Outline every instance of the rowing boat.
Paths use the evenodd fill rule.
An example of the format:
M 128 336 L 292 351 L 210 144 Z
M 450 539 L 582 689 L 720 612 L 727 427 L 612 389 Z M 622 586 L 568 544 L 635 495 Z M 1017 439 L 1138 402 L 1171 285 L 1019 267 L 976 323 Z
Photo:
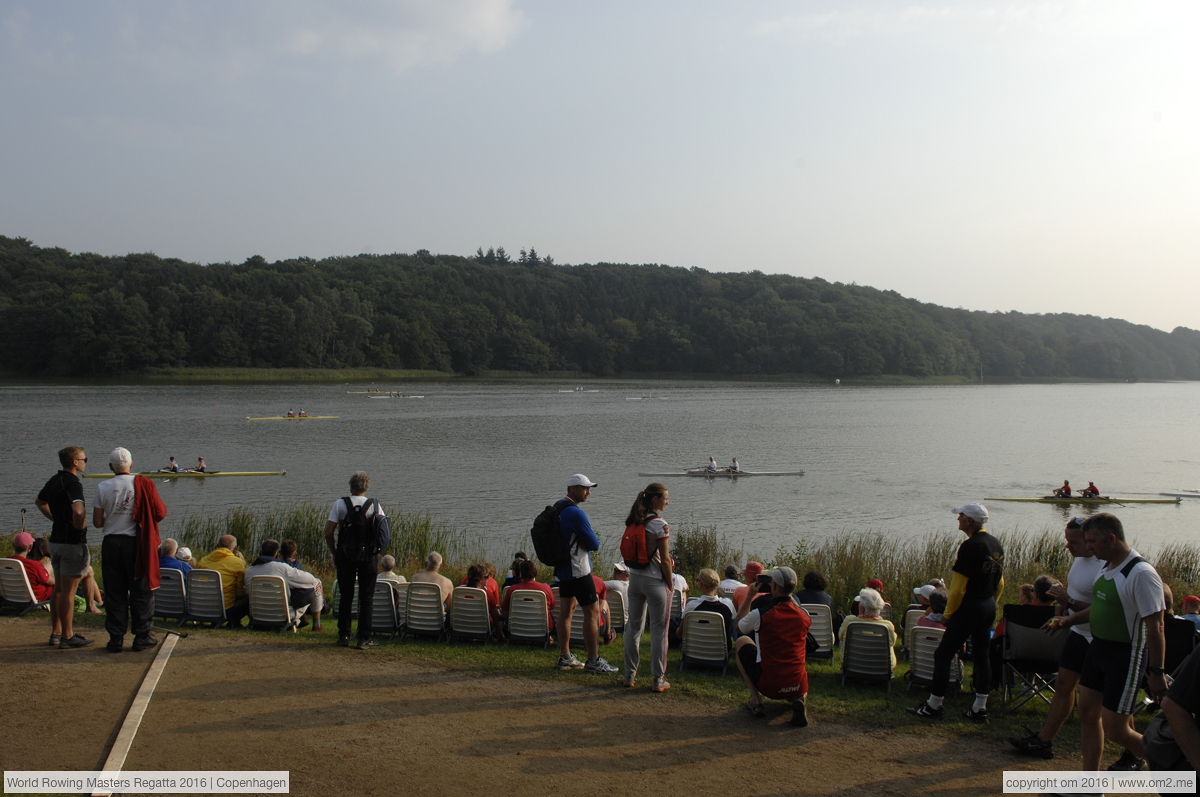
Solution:
M 1200 499 L 1200 491 L 1182 490 L 1184 491 L 1172 492 L 1162 492 L 1158 495 L 1178 498 L 1196 498 Z
M 1120 499 L 1103 496 L 1095 498 L 1083 498 L 1077 497 L 1063 498 L 1046 496 L 1035 498 L 984 498 L 985 501 L 1042 503 L 1051 504 L 1079 504 L 1090 505 L 1113 504 L 1180 504 L 1181 498 L 1133 499 Z
M 226 476 L 230 477 L 267 476 L 281 476 L 286 475 L 286 471 L 270 472 L 244 472 L 222 471 L 194 472 L 159 472 L 155 471 L 132 474 L 153 478 L 165 479 L 182 477 L 189 478 L 197 478 Z M 85 474 L 84 478 L 111 478 L 113 474 L 95 473 L 97 474 Z
M 803 476 L 805 471 L 782 472 L 740 471 L 732 471 L 724 469 L 713 472 L 701 468 L 699 469 L 691 469 L 681 472 L 659 473 L 639 472 L 638 475 L 644 477 L 669 477 L 684 476 L 714 478 L 719 477 L 727 477 L 731 478 L 755 476 Z
M 247 421 L 278 420 L 299 420 L 322 419 L 336 419 L 341 416 L 296 416 L 292 417 L 286 416 L 272 416 L 270 417 L 247 417 Z

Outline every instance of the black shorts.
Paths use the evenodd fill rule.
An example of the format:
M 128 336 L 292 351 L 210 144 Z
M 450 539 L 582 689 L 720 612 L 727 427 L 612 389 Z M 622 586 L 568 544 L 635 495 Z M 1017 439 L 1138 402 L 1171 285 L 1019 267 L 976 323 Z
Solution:
M 757 661 L 758 650 L 755 644 L 746 644 L 737 650 L 738 658 L 747 676 L 751 682 L 757 686 L 762 676 L 762 669 L 761 662 Z
M 1059 667 L 1077 673 L 1082 673 L 1085 659 L 1090 643 L 1082 634 L 1071 631 L 1063 645 L 1059 659 Z
M 1094 638 L 1086 654 L 1079 685 L 1102 693 L 1102 706 L 1118 714 L 1128 715 L 1133 713 L 1146 662 L 1146 648 L 1135 650 L 1131 644 Z
M 565 599 L 574 598 L 580 606 L 587 606 L 597 603 L 598 597 L 596 592 L 594 578 L 590 574 L 580 577 L 559 582 L 559 593 L 561 598 Z

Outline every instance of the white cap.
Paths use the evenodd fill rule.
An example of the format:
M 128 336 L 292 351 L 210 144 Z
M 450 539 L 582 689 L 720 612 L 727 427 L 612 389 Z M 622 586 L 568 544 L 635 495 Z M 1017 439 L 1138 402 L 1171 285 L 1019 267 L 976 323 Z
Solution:
M 614 570 L 621 572 L 629 572 L 628 566 L 622 561 L 617 561 L 614 565 Z
M 597 483 L 591 482 L 585 475 L 578 473 L 570 477 L 567 484 L 568 487 L 575 486 L 582 486 L 590 488 L 596 487 Z
M 936 587 L 927 584 L 913 589 L 914 596 L 921 596 L 929 600 L 931 594 L 936 591 Z
M 192 559 L 192 554 L 189 547 L 182 547 L 177 550 L 176 557 L 182 561 Z
M 977 502 L 973 502 L 952 510 L 953 514 L 963 514 L 981 523 L 986 522 L 989 516 L 988 511 L 983 505 Z

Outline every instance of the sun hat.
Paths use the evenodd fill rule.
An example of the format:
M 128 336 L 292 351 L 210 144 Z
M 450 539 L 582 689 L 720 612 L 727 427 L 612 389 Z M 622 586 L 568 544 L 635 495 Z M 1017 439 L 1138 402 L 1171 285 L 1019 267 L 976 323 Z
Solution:
M 744 575 L 747 582 L 748 583 L 754 580 L 764 571 L 764 567 L 761 563 L 754 561 L 749 561 L 746 566 L 744 571 Z
M 989 517 L 988 510 L 981 504 L 977 502 L 973 502 L 952 510 L 953 514 L 963 514 L 981 523 L 987 521 Z
M 590 488 L 596 487 L 597 483 L 591 482 L 585 475 L 578 473 L 570 477 L 567 484 L 568 487 L 575 486 L 582 486 Z

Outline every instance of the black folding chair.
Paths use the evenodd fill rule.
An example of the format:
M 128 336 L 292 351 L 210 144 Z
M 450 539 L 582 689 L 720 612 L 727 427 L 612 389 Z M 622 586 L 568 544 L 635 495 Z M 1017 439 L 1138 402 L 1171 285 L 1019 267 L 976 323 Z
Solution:
M 1037 697 L 1049 704 L 1053 696 L 1060 652 L 1070 630 L 1065 628 L 1048 635 L 1041 627 L 1055 614 L 1052 606 L 1004 605 L 1003 610 L 1005 625 L 1002 649 L 1002 690 L 1001 713 L 1017 708 Z

